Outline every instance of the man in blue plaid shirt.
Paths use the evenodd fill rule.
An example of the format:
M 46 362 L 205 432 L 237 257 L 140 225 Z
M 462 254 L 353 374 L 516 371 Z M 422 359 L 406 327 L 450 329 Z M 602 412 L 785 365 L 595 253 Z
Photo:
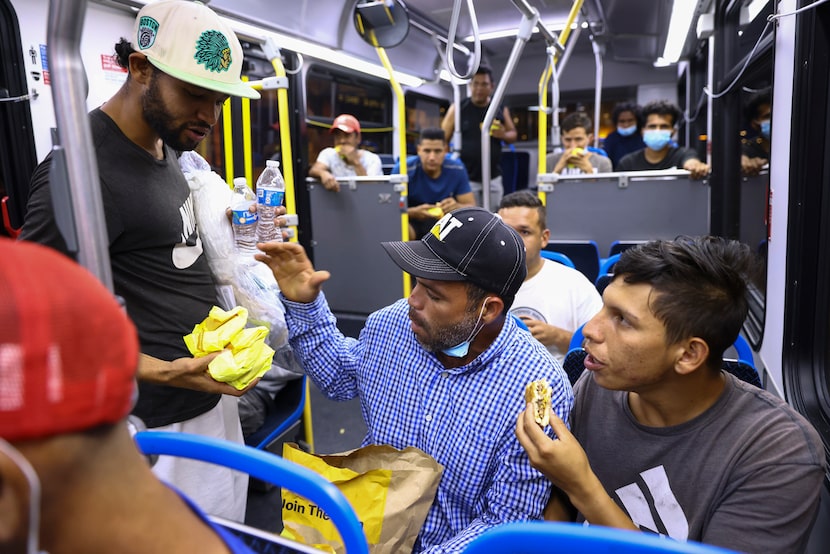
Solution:
M 291 345 L 307 373 L 326 396 L 337 401 L 359 397 L 368 432 L 362 444 L 388 444 L 397 448 L 415 446 L 434 457 L 445 468 L 437 494 L 416 542 L 414 552 L 457 553 L 486 529 L 510 521 L 540 519 L 551 489 L 548 481 L 532 467 L 514 432 L 516 417 L 525 408 L 524 388 L 531 381 L 544 378 L 553 386 L 553 411 L 566 422 L 574 400 L 567 377 L 548 351 L 506 314 L 526 275 L 525 250 L 521 238 L 496 215 L 479 208 L 463 208 L 445 215 L 421 241 L 382 243 L 392 260 L 416 280 L 410 296 L 370 315 L 358 340 L 341 335 L 320 289 L 329 272 L 315 271 L 301 246 L 294 243 L 264 243 L 257 258 L 271 266 L 282 292 Z

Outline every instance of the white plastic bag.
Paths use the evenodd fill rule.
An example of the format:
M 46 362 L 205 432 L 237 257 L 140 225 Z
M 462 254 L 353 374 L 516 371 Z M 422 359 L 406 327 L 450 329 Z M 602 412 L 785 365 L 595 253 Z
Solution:
M 278 296 L 279 289 L 271 271 L 265 264 L 238 255 L 235 247 L 232 226 L 225 212 L 231 202 L 232 191 L 219 175 L 212 171 L 206 161 L 195 152 L 184 152 L 178 160 L 191 189 L 197 226 L 208 263 L 219 288 L 220 298 L 246 308 L 252 324 L 268 326 L 269 335 L 265 342 L 276 351 L 287 343 L 287 330 L 284 314 L 284 308 Z M 233 300 L 228 293 L 229 286 L 233 294 Z

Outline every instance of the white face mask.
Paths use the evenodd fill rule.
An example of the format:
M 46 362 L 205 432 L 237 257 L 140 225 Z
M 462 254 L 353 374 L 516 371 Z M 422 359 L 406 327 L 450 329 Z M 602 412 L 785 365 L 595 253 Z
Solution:
M 29 489 L 29 511 L 27 545 L 27 554 L 48 554 L 44 551 L 40 550 L 38 546 L 39 540 L 41 489 L 40 482 L 36 472 L 27 459 L 16 449 L 10 444 L 0 437 L 0 452 L 11 460 L 18 468 L 24 476 L 27 481 Z
M 483 324 L 480 328 L 478 325 L 480 322 L 487 304 L 489 297 L 484 300 L 478 317 L 472 331 L 466 340 L 451 348 L 442 350 L 443 353 L 451 357 L 462 358 L 468 354 L 471 343 L 483 327 Z

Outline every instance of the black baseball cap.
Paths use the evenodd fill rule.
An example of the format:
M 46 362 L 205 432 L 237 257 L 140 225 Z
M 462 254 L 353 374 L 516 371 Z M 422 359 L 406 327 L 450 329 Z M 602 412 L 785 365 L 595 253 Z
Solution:
M 401 269 L 416 277 L 441 281 L 468 281 L 486 290 L 512 300 L 526 277 L 525 248 L 520 236 L 497 215 L 481 208 L 460 208 L 444 215 L 420 241 L 398 241 L 381 243 L 387 253 Z

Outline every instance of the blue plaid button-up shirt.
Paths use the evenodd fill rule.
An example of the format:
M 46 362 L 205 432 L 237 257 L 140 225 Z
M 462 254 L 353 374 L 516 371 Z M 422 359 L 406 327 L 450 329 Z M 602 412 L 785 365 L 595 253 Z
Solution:
M 301 304 L 283 299 L 291 344 L 307 373 L 326 396 L 337 401 L 360 397 L 362 414 L 369 428 L 363 444 L 387 444 L 400 449 L 414 445 L 432 456 L 445 468 L 435 499 L 415 545 L 415 552 L 445 553 L 461 552 L 470 541 L 492 526 L 511 521 L 540 519 L 551 485 L 543 475 L 531 467 L 526 454 L 515 436 L 516 417 L 525 408 L 524 389 L 531 380 L 548 379 L 553 389 L 553 409 L 567 423 L 574 397 L 567 376 L 543 345 L 518 328 L 512 317 L 507 317 L 501 331 L 492 344 L 472 362 L 460 368 L 446 369 L 434 354 L 421 347 L 411 329 L 405 298 L 370 315 L 358 340 L 342 336 L 322 294 L 313 303 Z

